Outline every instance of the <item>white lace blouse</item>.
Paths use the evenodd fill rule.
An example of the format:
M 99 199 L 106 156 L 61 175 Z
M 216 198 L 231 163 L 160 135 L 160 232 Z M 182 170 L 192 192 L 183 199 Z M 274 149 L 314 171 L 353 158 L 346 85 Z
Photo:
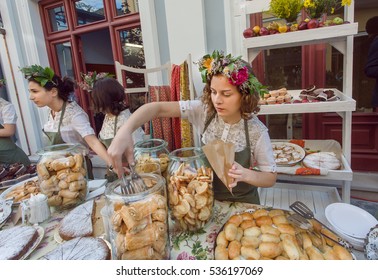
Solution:
M 87 113 L 74 101 L 72 102 L 67 102 L 60 130 L 63 139 L 65 143 L 79 143 L 87 147 L 85 140 L 83 138 L 86 136 L 95 134 L 93 128 L 91 127 Z M 45 123 L 43 127 L 45 132 L 57 132 L 62 111 L 56 112 L 55 117 L 53 117 L 50 110 L 47 123 Z
M 181 117 L 188 120 L 202 133 L 201 137 L 201 141 L 206 144 L 215 139 L 220 139 L 227 143 L 234 143 L 236 152 L 241 151 L 247 147 L 247 140 L 245 136 L 244 119 L 241 119 L 238 123 L 230 125 L 226 123 L 216 115 L 209 125 L 204 133 L 203 132 L 205 125 L 206 109 L 200 100 L 192 100 L 188 101 L 179 101 L 180 107 Z M 276 172 L 276 164 L 274 158 L 270 139 L 267 127 L 254 115 L 248 122 L 248 128 L 251 152 L 251 166 L 256 167 L 260 170 L 266 172 Z
M 16 124 L 17 120 L 17 115 L 14 107 L 13 104 L 7 101 L 2 98 L 0 98 L 0 123 L 1 125 L 8 124 Z
M 106 140 L 104 139 L 109 139 L 114 138 L 115 135 L 114 128 L 116 116 L 108 114 L 106 114 L 104 120 L 101 130 L 99 134 L 100 138 Z M 130 109 L 126 109 L 119 114 L 117 120 L 117 126 L 116 131 L 118 131 L 121 126 L 126 122 L 131 115 Z M 144 130 L 143 132 L 142 128 L 139 128 L 135 131 L 134 131 L 132 135 L 134 143 L 138 142 L 143 140 Z

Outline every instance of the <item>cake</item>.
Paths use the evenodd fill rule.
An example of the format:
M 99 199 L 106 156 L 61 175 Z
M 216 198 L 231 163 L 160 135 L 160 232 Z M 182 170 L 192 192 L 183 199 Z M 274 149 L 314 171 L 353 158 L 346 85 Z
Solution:
M 335 170 L 340 169 L 341 165 L 341 163 L 338 158 L 337 158 L 335 153 L 331 152 L 319 152 L 317 153 L 313 153 L 308 155 L 304 158 L 303 163 L 306 167 L 311 168 L 316 168 L 318 169 L 323 168 L 329 170 Z
M 18 226 L 14 227 L 0 231 L 0 260 L 16 260 L 21 258 L 34 244 L 38 237 L 38 232 L 34 227 L 30 226 Z
M 94 200 L 90 200 L 78 206 L 69 212 L 61 221 L 59 227 L 59 233 L 60 237 L 64 240 L 69 240 L 78 237 L 87 237 L 93 235 L 93 228 L 94 206 Z
M 108 246 L 103 239 L 99 238 L 91 237 L 77 237 L 61 244 L 56 248 L 52 251 L 48 253 L 40 259 L 47 260 L 109 260 L 111 256 L 110 250 Z

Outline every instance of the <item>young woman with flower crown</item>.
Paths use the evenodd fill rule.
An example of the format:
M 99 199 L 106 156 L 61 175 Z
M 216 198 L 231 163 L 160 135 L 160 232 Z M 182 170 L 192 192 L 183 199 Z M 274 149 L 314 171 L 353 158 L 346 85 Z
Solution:
M 33 65 L 19 69 L 21 70 L 29 82 L 28 86 L 30 95 L 30 100 L 34 102 L 37 106 L 41 108 L 46 106 L 50 108 L 47 122 L 43 126 L 43 131 L 46 142 L 50 145 L 69 143 L 79 143 L 86 147 L 87 145 L 109 165 L 110 159 L 105 148 L 97 138 L 93 129 L 90 124 L 88 116 L 82 108 L 74 101 L 68 101 L 70 95 L 74 90 L 75 82 L 68 77 L 61 78 L 53 72 L 52 68 Z M 94 178 L 91 169 L 88 165 L 88 178 Z M 87 159 L 87 164 L 91 165 L 89 159 Z
M 259 199 L 257 187 L 270 187 L 274 185 L 276 180 L 276 168 L 267 128 L 262 124 L 254 114 L 258 112 L 259 91 L 262 90 L 262 86 L 251 72 L 250 67 L 239 57 L 226 56 L 221 52 L 215 51 L 210 55 L 205 55 L 198 63 L 203 80 L 206 84 L 203 92 L 202 101 L 198 100 L 173 102 L 161 102 L 145 104 L 136 111 L 132 115 L 118 132 L 108 150 L 113 165 L 119 170 L 122 165 L 122 157 L 124 153 L 127 161 L 133 165 L 134 161 L 131 133 L 145 122 L 157 117 L 181 117 L 187 119 L 202 132 L 201 141 L 206 144 L 215 139 L 220 139 L 226 142 L 232 142 L 235 146 L 235 162 L 227 174 L 235 180 L 228 186 L 233 189 L 234 197 L 230 193 L 220 180 L 215 175 L 214 182 L 215 199 L 222 200 L 246 202 L 259 204 Z M 250 168 L 257 167 L 259 172 Z

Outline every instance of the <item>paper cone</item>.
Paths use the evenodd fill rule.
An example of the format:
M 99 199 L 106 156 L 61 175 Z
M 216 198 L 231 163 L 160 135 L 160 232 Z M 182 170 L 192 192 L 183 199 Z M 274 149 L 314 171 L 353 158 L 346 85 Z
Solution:
M 235 152 L 234 151 L 234 143 L 226 143 L 221 140 L 214 140 L 202 147 L 203 150 L 206 156 L 214 171 L 220 179 L 230 192 L 233 196 L 232 190 L 227 186 L 231 183 L 233 179 L 228 176 L 228 170 L 231 169 L 234 159 Z

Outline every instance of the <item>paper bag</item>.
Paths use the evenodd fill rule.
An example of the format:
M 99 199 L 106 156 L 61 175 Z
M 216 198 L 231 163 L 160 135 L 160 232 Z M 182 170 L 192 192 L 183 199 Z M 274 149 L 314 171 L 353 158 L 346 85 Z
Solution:
M 214 171 L 220 179 L 230 192 L 233 196 L 232 190 L 228 187 L 230 183 L 234 180 L 228 176 L 228 170 L 231 169 L 232 165 L 234 161 L 235 152 L 234 143 L 226 143 L 221 140 L 214 140 L 202 147 L 203 150 L 206 156 Z

